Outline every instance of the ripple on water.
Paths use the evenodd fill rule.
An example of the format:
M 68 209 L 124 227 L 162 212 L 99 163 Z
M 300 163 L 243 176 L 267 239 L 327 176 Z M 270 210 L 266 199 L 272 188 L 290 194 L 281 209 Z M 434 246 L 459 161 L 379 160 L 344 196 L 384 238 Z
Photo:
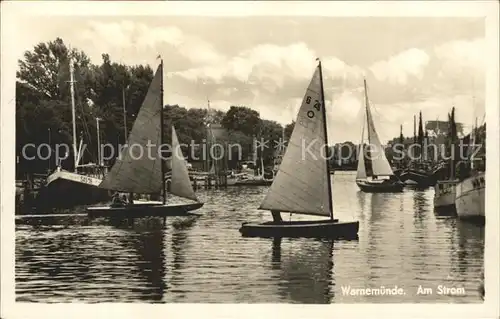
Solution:
M 109 225 L 104 220 L 72 222 L 51 219 L 46 225 L 42 220 L 35 223 L 24 222 L 16 225 L 16 296 L 19 301 L 42 302 L 136 302 L 275 303 L 390 302 L 481 302 L 478 288 L 483 278 L 484 228 L 460 222 L 453 218 L 436 217 L 432 211 L 432 190 L 426 191 L 407 190 L 399 194 L 365 194 L 358 191 L 352 174 L 335 174 L 333 185 L 334 212 L 338 219 L 360 220 L 359 241 L 334 241 L 307 239 L 281 239 L 242 238 L 238 231 L 242 222 L 269 220 L 269 213 L 256 210 L 267 189 L 263 187 L 200 191 L 199 196 L 205 203 L 199 218 L 187 221 L 182 218 L 168 219 L 165 228 L 155 219 L 140 221 L 130 228 Z M 400 286 L 408 292 L 403 296 L 356 296 L 342 295 L 342 287 L 349 286 L 355 288 Z M 465 296 L 448 296 L 444 295 L 416 296 L 418 285 L 435 287 L 439 284 L 455 287 L 462 286 L 467 290 Z M 295 220 L 309 217 L 293 216 Z

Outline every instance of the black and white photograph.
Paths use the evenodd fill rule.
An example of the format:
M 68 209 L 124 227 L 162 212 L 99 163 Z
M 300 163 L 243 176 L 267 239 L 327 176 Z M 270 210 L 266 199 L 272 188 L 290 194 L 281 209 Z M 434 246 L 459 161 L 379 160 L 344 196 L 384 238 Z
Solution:
M 179 304 L 176 316 L 268 317 L 273 313 L 289 317 L 331 317 L 337 307 L 320 313 L 294 308 L 272 308 L 290 305 L 352 305 L 341 312 L 365 317 L 399 312 L 402 317 L 498 318 L 499 200 L 498 2 L 321 2 L 87 1 L 14 1 L 2 3 L 1 201 L 2 239 L 2 318 L 53 318 L 51 311 L 65 304 L 65 317 L 167 316 L 169 305 Z M 231 304 L 232 310 L 196 310 L 197 304 Z M 122 306 L 165 305 L 164 310 L 125 310 Z M 365 308 L 365 304 L 391 304 L 397 309 Z M 244 304 L 253 304 L 255 312 L 243 310 Z

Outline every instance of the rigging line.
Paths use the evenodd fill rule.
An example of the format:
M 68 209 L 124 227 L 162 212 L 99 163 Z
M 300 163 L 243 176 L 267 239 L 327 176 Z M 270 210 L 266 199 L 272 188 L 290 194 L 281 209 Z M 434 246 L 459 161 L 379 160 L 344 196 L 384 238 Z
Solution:
M 80 96 L 78 90 L 75 90 L 76 99 L 81 111 L 81 120 L 84 131 L 85 134 L 89 144 L 89 146 L 93 146 L 93 145 L 89 129 L 87 122 L 85 118 L 85 114 L 83 104 Z M 97 158 L 94 152 L 90 151 L 90 150 L 87 146 L 85 149 L 89 154 L 91 156 L 92 160 L 96 160 Z
M 81 99 L 78 92 L 76 92 L 77 98 L 77 103 L 79 106 L 81 110 L 81 120 L 83 124 L 83 128 L 84 128 L 87 139 L 89 139 L 89 144 L 93 144 L 91 142 L 90 135 L 87 122 L 85 118 L 85 114 L 83 105 L 81 101 Z
M 375 107 L 370 98 L 368 98 L 368 102 L 370 106 L 370 110 L 375 110 L 375 112 L 378 116 L 380 121 L 381 118 L 383 123 L 384 122 L 390 124 L 394 124 L 394 123 L 386 119 L 385 116 L 378 112 L 377 108 Z M 386 139 L 389 134 L 388 135 L 383 126 L 381 129 L 380 124 L 378 128 L 377 126 L 377 132 L 379 136 L 379 140 L 385 140 L 389 141 L 390 140 Z M 386 138 L 381 138 L 381 134 L 380 133 L 382 130 L 383 136 Z

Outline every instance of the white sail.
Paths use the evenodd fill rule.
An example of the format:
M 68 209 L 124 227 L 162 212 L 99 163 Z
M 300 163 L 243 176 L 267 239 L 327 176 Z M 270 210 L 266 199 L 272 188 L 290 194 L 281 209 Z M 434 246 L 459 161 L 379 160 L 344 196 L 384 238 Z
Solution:
M 160 193 L 162 188 L 161 158 L 158 153 L 158 147 L 161 143 L 161 120 L 162 96 L 161 92 L 162 74 L 162 65 L 160 65 L 157 70 L 151 83 L 145 98 L 129 135 L 127 147 L 123 149 L 110 171 L 99 186 L 101 188 L 118 191 L 147 194 Z
M 192 187 L 189 177 L 188 169 L 185 163 L 185 160 L 181 150 L 176 132 L 174 126 L 172 126 L 172 154 L 171 163 L 172 169 L 170 193 L 174 195 L 193 200 L 198 202 L 198 200 Z
M 359 147 L 358 148 L 358 162 L 357 169 L 356 180 L 361 179 L 365 179 L 367 178 L 365 164 L 365 147 L 364 140 L 365 122 L 363 121 L 362 135 Z
M 296 123 L 277 174 L 268 192 L 259 209 L 271 210 L 321 216 L 330 216 L 330 194 L 328 182 L 328 170 L 325 151 L 326 138 L 324 130 L 323 100 L 319 66 L 318 66 L 308 87 L 298 114 Z
M 390 165 L 386 157 L 384 148 L 382 146 L 375 128 L 369 104 L 366 86 L 366 80 L 364 80 L 365 93 L 366 113 L 367 122 L 368 130 L 368 136 L 370 153 L 370 157 L 372 165 L 372 169 L 373 175 L 378 176 L 390 176 L 394 174 Z

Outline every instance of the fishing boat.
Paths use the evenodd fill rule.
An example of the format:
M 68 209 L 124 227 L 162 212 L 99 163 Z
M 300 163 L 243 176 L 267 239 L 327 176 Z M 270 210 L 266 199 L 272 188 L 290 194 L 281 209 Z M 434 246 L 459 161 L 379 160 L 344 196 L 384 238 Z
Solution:
M 100 164 L 90 163 L 84 164 L 80 164 L 82 156 L 83 139 L 80 139 L 79 147 L 77 147 L 75 98 L 74 87 L 74 66 L 72 60 L 70 59 L 69 67 L 70 71 L 70 88 L 72 115 L 72 124 L 73 136 L 72 147 L 74 162 L 73 171 L 66 170 L 62 168 L 62 160 L 59 160 L 55 169 L 51 174 L 46 177 L 44 185 L 40 189 L 36 198 L 35 207 L 40 211 L 47 211 L 52 209 L 65 208 L 70 208 L 79 205 L 97 203 L 110 198 L 109 191 L 98 187 L 107 171 L 107 168 Z
M 455 208 L 456 186 L 458 181 L 455 177 L 455 160 L 456 154 L 455 149 L 457 137 L 456 130 L 456 126 L 454 118 L 455 116 L 455 109 L 453 106 L 451 113 L 452 114 L 448 114 L 449 124 L 448 138 L 449 144 L 449 150 L 450 158 L 448 162 L 449 173 L 448 178 L 438 180 L 434 186 L 435 193 L 434 194 L 434 208 L 437 210 L 446 210 Z
M 274 221 L 259 223 L 244 222 L 239 230 L 243 237 L 315 237 L 346 238 L 350 239 L 357 238 L 359 226 L 359 221 L 349 221 L 341 222 L 333 216 L 332 196 L 328 160 L 325 155 L 328 145 L 321 62 L 319 62 L 304 97 L 298 114 L 296 123 L 288 143 L 286 151 L 275 178 L 259 208 L 261 210 L 271 211 Z M 292 214 L 310 215 L 324 217 L 329 217 L 329 219 L 324 219 L 300 221 L 285 221 L 281 219 L 281 212 L 288 212 Z M 307 151 L 303 152 L 304 145 L 310 146 Z
M 413 154 L 411 154 L 415 159 L 410 162 L 407 168 L 404 169 L 399 175 L 399 179 L 407 185 L 410 185 L 417 188 L 427 188 L 435 185 L 437 181 L 437 172 L 433 171 L 431 163 L 428 161 L 424 161 L 423 156 L 427 154 L 424 151 L 426 135 L 424 133 L 422 117 L 422 113 L 420 111 L 419 118 L 418 136 L 416 132 L 416 118 L 414 115 L 414 144 L 420 146 L 419 150 L 413 149 Z
M 455 202 L 456 210 L 458 218 L 471 220 L 480 222 L 484 222 L 485 218 L 485 177 L 484 166 L 481 170 L 475 166 L 475 160 L 472 156 L 473 150 L 476 140 L 477 124 L 476 128 L 472 130 L 470 137 L 471 143 L 471 147 L 469 147 L 469 162 L 465 164 L 468 165 L 466 172 L 463 177 L 459 177 L 460 181 L 456 187 Z M 475 159 L 480 161 L 483 159 Z
M 366 79 L 364 79 L 365 103 L 365 107 L 366 111 L 363 123 L 362 134 L 358 159 L 356 183 L 362 192 L 402 192 L 404 185 L 394 173 L 385 154 L 384 148 L 382 146 L 375 128 L 370 108 L 367 91 Z M 368 145 L 364 145 L 365 124 L 367 127 Z M 373 152 L 376 156 L 370 156 Z
M 413 185 L 418 187 L 425 188 L 432 186 L 436 183 L 436 179 L 434 177 L 434 172 L 431 171 L 427 165 L 419 163 L 414 163 L 409 167 L 402 171 L 399 176 L 400 180 L 405 182 L 408 185 Z
M 162 201 L 133 201 L 129 204 L 125 204 L 120 207 L 105 206 L 101 207 L 87 207 L 86 211 L 89 217 L 128 217 L 132 218 L 150 216 L 182 216 L 193 210 L 200 209 L 203 205 L 197 198 L 190 181 L 186 164 L 180 146 L 174 126 L 172 126 L 172 150 L 170 163 L 171 167 L 171 178 L 170 193 L 177 196 L 194 201 L 192 204 L 166 205 L 167 194 L 165 184 L 165 164 L 160 153 L 163 142 L 163 60 L 162 60 L 155 74 L 128 138 L 128 145 L 124 148 L 104 180 L 99 184 L 99 188 L 103 189 L 132 194 L 150 194 L 154 195 L 162 193 Z
M 458 218 L 463 219 L 468 219 L 480 221 L 485 221 L 485 172 L 475 172 L 469 177 L 461 181 L 456 185 L 455 204 Z

